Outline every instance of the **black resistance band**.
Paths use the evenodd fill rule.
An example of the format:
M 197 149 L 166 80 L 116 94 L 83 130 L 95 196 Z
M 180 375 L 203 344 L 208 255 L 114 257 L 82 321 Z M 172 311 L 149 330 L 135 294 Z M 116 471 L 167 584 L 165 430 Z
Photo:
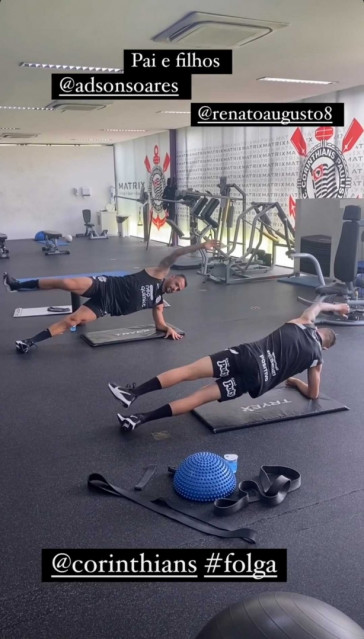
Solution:
M 237 513 L 251 502 L 260 501 L 270 506 L 276 506 L 283 502 L 288 493 L 298 489 L 301 484 L 301 476 L 296 470 L 282 466 L 269 466 L 265 465 L 260 468 L 259 483 L 253 480 L 242 481 L 238 487 L 239 499 L 227 498 L 214 500 L 214 513 L 219 516 L 225 516 Z M 134 492 L 110 484 L 102 475 L 95 473 L 88 477 L 88 486 L 93 489 L 98 489 L 116 496 L 124 497 L 146 508 L 206 534 L 224 538 L 239 538 L 249 543 L 255 543 L 256 531 L 245 528 L 241 528 L 232 530 L 221 527 L 189 514 L 162 498 L 158 498 L 148 501 L 136 496 Z M 146 468 L 140 481 L 135 485 L 135 490 L 141 490 L 155 473 L 156 467 L 151 465 Z M 169 472 L 174 473 L 175 468 L 169 468 Z
M 124 497 L 146 508 L 178 522 L 189 527 L 214 536 L 225 538 L 239 538 L 249 543 L 255 543 L 256 531 L 245 528 L 230 530 L 220 527 L 188 514 L 177 508 L 164 499 L 159 498 L 149 501 L 144 500 L 138 496 L 132 491 L 126 490 L 111 484 L 100 474 L 94 473 L 88 477 L 88 486 L 93 489 L 98 489 L 119 497 Z

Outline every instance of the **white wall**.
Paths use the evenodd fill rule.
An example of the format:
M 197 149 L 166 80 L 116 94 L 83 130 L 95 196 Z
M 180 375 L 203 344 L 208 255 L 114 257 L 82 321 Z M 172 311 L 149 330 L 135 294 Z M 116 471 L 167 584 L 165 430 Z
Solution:
M 110 200 L 110 187 L 115 185 L 114 173 L 113 152 L 112 147 L 42 147 L 20 146 L 7 147 L 0 145 L 0 232 L 7 234 L 9 239 L 17 239 L 34 238 L 37 231 L 44 230 L 53 230 L 72 235 L 84 231 L 82 209 L 87 208 L 91 209 L 93 223 L 97 223 L 96 215 Z M 87 186 L 91 189 L 91 197 L 75 196 L 72 189 Z

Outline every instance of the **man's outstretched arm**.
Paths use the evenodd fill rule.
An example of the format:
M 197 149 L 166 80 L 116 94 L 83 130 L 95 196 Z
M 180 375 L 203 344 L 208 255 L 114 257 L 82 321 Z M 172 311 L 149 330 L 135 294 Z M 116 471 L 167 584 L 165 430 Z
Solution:
M 171 266 L 178 260 L 178 258 L 186 254 L 192 253 L 202 249 L 207 250 L 214 248 L 218 248 L 220 245 L 219 241 L 215 240 L 209 240 L 199 244 L 190 245 L 185 247 L 180 247 L 174 250 L 172 253 L 161 260 L 157 268 L 161 270 L 168 271 Z
M 347 315 L 350 311 L 349 305 L 345 303 L 336 304 L 324 302 L 316 302 L 306 309 L 299 318 L 298 318 L 292 322 L 305 324 L 306 323 L 314 323 L 318 315 L 322 312 L 334 312 L 343 316 L 343 317 L 347 317 Z

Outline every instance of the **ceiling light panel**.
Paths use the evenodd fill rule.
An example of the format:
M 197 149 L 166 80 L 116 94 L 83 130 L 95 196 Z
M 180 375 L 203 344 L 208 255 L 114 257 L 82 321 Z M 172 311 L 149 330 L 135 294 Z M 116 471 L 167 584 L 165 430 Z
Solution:
M 50 107 L 44 107 L 16 106 L 12 106 L 0 105 L 0 109 L 3 110 L 23 110 L 44 111 L 53 111 L 54 109 Z
M 144 132 L 147 130 L 143 129 L 122 129 L 112 128 L 108 128 L 106 129 L 102 129 L 102 131 L 111 132 Z
M 313 80 L 295 79 L 283 78 L 267 77 L 264 77 L 256 79 L 260 81 L 274 82 L 297 83 L 305 84 L 309 84 L 326 85 L 333 84 L 336 82 L 332 81 L 325 81 Z
M 188 111 L 178 111 L 166 110 L 162 110 L 164 111 L 159 111 L 159 113 L 168 114 L 189 114 L 192 112 Z
M 29 62 L 20 62 L 18 66 L 25 68 L 34 68 L 46 70 L 49 69 L 59 71 L 65 70 L 82 71 L 90 71 L 100 73 L 100 72 L 111 73 L 123 73 L 123 69 L 119 68 L 113 68 L 97 66 L 66 65 L 62 64 L 39 63 Z

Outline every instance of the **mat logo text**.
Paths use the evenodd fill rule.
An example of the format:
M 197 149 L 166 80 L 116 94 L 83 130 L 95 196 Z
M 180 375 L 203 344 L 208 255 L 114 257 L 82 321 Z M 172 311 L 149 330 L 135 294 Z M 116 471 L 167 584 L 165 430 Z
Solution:
M 292 403 L 292 401 L 290 400 L 284 399 L 282 400 L 277 400 L 273 401 L 265 402 L 261 404 L 250 405 L 245 407 L 241 407 L 242 412 L 252 412 L 260 410 L 274 406 Z

